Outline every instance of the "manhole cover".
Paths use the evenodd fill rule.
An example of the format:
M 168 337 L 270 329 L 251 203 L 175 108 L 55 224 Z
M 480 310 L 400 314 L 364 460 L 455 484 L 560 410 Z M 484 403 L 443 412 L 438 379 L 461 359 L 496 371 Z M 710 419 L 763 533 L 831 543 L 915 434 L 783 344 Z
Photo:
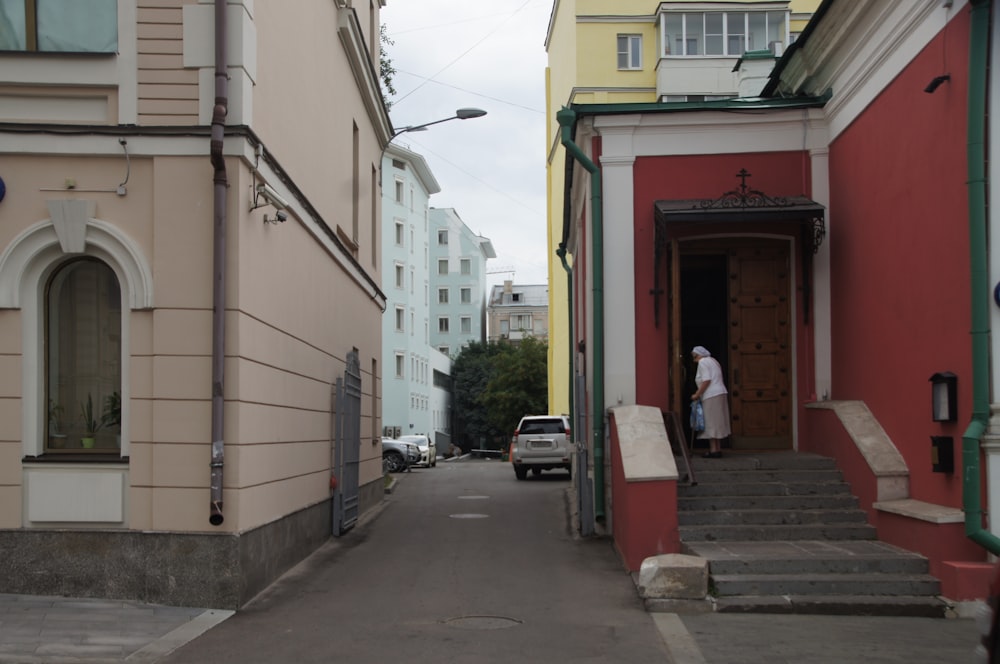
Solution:
M 461 496 L 458 496 L 458 499 L 471 500 L 478 500 L 489 499 L 489 496 L 483 495 L 465 495 Z
M 480 519 L 489 517 L 487 514 L 472 513 L 461 513 L 457 514 L 453 514 L 449 515 L 450 518 L 459 519 Z
M 499 616 L 465 616 L 451 619 L 444 621 L 447 625 L 461 629 L 480 630 L 491 630 L 508 628 L 520 625 L 521 621 L 511 618 Z

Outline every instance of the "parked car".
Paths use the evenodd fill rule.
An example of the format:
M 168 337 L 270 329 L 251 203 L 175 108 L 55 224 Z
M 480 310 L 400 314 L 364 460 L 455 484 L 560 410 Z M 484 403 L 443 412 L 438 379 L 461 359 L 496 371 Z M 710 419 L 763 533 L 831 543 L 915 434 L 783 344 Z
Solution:
M 416 444 L 420 450 L 421 457 L 418 463 L 426 467 L 435 467 L 437 455 L 435 442 L 425 435 L 413 434 L 415 435 L 406 435 L 400 436 L 400 440 Z
M 571 432 L 568 416 L 523 416 L 513 435 L 509 455 L 517 480 L 524 480 L 529 470 L 535 475 L 540 475 L 543 470 L 564 469 L 571 472 Z
M 396 473 L 406 471 L 413 465 L 419 462 L 421 454 L 417 445 L 399 440 L 382 437 L 382 448 L 383 468 L 384 472 Z

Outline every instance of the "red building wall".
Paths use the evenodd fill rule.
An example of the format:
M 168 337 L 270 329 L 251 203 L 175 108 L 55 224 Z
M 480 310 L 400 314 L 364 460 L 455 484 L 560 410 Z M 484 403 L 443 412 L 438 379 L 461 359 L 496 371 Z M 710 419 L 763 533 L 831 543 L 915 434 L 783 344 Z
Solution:
M 747 181 L 748 186 L 772 196 L 810 195 L 811 177 L 808 154 L 801 152 L 774 152 L 768 153 L 645 157 L 637 159 L 634 172 L 635 263 L 636 357 L 641 359 L 637 367 L 637 403 L 668 409 L 669 367 L 667 326 L 668 306 L 666 295 L 660 296 L 660 325 L 655 325 L 652 290 L 654 282 L 654 205 L 657 200 L 682 199 L 715 199 L 741 184 L 736 174 L 744 168 L 752 175 Z M 797 311 L 800 323 L 797 327 L 797 364 L 801 375 L 812 376 L 811 328 L 802 327 L 801 297 L 799 292 Z M 811 396 L 811 381 L 799 379 L 799 402 Z M 711 232 L 747 231 L 747 227 L 727 227 L 713 224 Z M 665 266 L 661 266 L 660 288 L 665 286 Z
M 966 178 L 966 114 L 969 13 L 962 11 L 830 146 L 831 199 L 829 222 L 832 282 L 832 399 L 863 399 L 903 455 L 911 472 L 911 497 L 958 507 L 961 503 L 961 475 L 931 472 L 930 435 L 952 435 L 955 439 L 955 466 L 960 469 L 960 439 L 971 414 L 971 389 L 968 216 Z M 954 424 L 932 423 L 929 376 L 942 370 L 958 374 L 959 420 Z M 931 79 L 947 71 L 952 78 L 931 95 L 923 91 Z

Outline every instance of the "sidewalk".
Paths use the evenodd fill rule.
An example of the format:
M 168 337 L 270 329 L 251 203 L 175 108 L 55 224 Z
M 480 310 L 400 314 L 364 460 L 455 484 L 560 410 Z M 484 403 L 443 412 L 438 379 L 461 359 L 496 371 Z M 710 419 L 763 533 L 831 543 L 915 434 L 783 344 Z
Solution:
M 232 615 L 232 611 L 150 605 L 132 601 L 33 596 L 0 594 L 0 664 L 100 664 L 122 662 L 149 664 L 198 636 Z
M 893 617 L 715 613 L 683 615 L 655 612 L 652 617 L 667 647 L 671 664 L 846 664 L 862 662 L 869 664 L 904 663 L 909 664 L 976 663 L 975 649 L 980 640 L 974 619 L 952 619 Z

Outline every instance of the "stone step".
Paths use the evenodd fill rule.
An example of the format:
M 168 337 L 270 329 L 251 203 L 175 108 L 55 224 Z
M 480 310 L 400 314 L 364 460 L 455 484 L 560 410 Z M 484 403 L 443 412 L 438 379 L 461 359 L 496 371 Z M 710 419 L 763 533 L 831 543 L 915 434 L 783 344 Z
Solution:
M 809 595 L 896 596 L 919 596 L 936 595 L 940 590 L 940 581 L 927 574 L 918 575 L 873 573 L 847 574 L 843 573 L 773 574 L 717 574 L 713 572 L 710 579 L 717 597 L 783 595 Z
M 867 513 L 859 509 L 805 509 L 788 511 L 772 509 L 735 509 L 731 510 L 678 510 L 679 526 L 718 525 L 802 525 L 806 524 L 837 523 L 841 524 L 852 523 L 867 524 Z
M 877 540 L 847 540 L 836 542 L 824 541 L 746 542 L 689 542 L 684 545 L 685 553 L 707 559 L 711 572 L 726 575 L 742 573 L 758 574 L 851 573 L 870 573 L 927 574 L 929 567 L 927 559 L 920 555 Z
M 722 459 L 704 459 L 700 457 L 701 452 L 696 451 L 692 454 L 691 463 L 696 472 L 709 472 L 721 470 L 765 470 L 776 469 L 780 470 L 803 469 L 810 469 L 817 470 L 837 468 L 835 459 L 814 454 L 786 451 L 780 452 L 748 453 L 724 451 Z M 674 456 L 680 469 L 684 463 L 683 458 Z
M 807 524 L 803 525 L 701 525 L 679 526 L 680 539 L 685 542 L 706 541 L 770 541 L 803 540 L 867 540 L 876 538 L 876 529 L 868 524 Z
M 850 488 L 848 484 L 843 482 L 756 482 L 752 481 L 740 482 L 728 482 L 702 483 L 699 476 L 697 485 L 678 487 L 678 496 L 682 498 L 712 496 L 756 496 L 821 495 L 839 495 L 850 494 Z
M 947 607 L 946 602 L 935 596 L 855 596 L 788 595 L 784 596 L 747 596 L 718 598 L 715 603 L 715 610 L 721 613 L 760 613 L 814 615 L 879 616 L 945 618 Z M 648 610 L 657 611 L 655 605 Z
M 721 511 L 744 509 L 770 509 L 779 511 L 825 509 L 856 509 L 860 503 L 853 494 L 841 493 L 843 494 L 799 496 L 777 495 L 745 496 L 678 496 L 678 509 L 680 514 L 686 511 Z
M 697 484 L 767 482 L 799 483 L 806 482 L 818 483 L 835 482 L 843 482 L 843 475 L 838 469 L 771 469 L 767 470 L 704 470 L 696 471 Z

